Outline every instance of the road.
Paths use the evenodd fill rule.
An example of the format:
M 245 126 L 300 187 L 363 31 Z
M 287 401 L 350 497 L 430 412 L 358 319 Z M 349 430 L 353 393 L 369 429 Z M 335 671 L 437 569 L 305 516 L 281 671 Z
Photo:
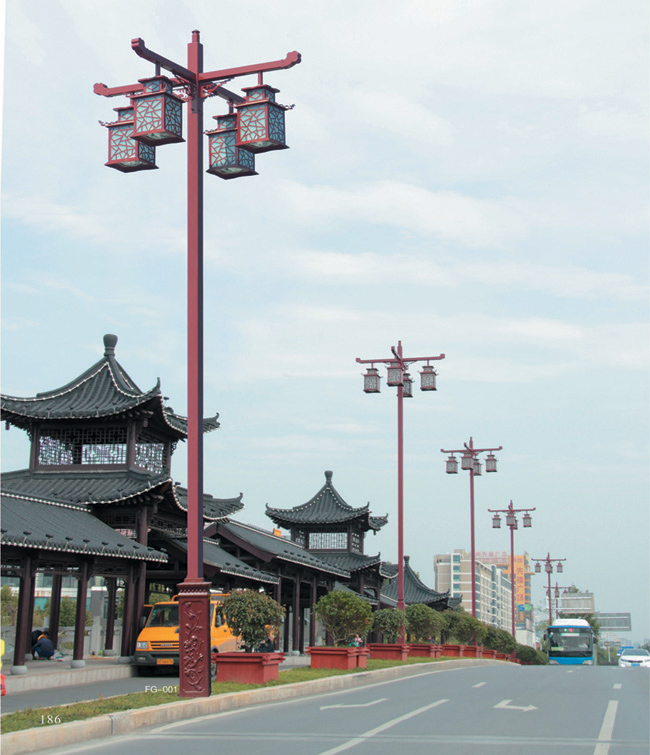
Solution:
M 650 675 L 646 669 L 621 669 L 614 667 L 523 667 L 505 664 L 441 671 L 429 668 L 416 676 L 376 683 L 359 688 L 251 707 L 140 731 L 136 734 L 47 751 L 52 755 L 73 753 L 137 755 L 177 755 L 179 750 L 217 751 L 222 755 L 334 755 L 348 751 L 353 755 L 432 755 L 490 754 L 501 755 L 539 754 L 647 755 L 649 748 Z

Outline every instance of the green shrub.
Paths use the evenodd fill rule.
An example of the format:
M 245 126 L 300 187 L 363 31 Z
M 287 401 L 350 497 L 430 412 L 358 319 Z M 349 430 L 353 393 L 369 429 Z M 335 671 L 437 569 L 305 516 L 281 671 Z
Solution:
M 501 653 L 505 653 L 510 654 L 515 650 L 516 644 L 515 640 L 512 635 L 504 630 L 493 627 L 488 627 L 485 635 L 483 639 L 483 646 L 487 648 L 496 650 Z
M 233 591 L 221 604 L 220 610 L 232 632 L 240 637 L 244 645 L 251 649 L 258 647 L 268 639 L 269 635 L 274 635 L 278 632 L 284 616 L 284 610 L 274 599 L 262 593 L 249 589 Z
M 409 627 L 407 616 L 403 611 L 395 608 L 388 608 L 386 609 L 381 609 L 375 612 L 373 622 L 373 629 L 382 633 L 384 643 L 396 643 Z
M 364 640 L 372 624 L 372 611 L 369 603 L 353 592 L 341 590 L 334 590 L 321 597 L 314 607 L 314 614 L 322 623 L 331 636 L 334 645 L 343 645 L 351 641 L 358 633 Z
M 409 634 L 409 641 L 424 642 L 435 642 L 436 637 L 444 626 L 444 620 L 441 613 L 423 604 L 414 604 L 406 607 L 406 617 L 408 622 Z

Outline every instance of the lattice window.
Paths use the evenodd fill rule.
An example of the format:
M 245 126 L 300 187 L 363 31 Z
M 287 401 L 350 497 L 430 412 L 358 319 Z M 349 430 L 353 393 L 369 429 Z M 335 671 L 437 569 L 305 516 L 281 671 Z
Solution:
M 292 538 L 295 543 L 303 548 L 307 548 L 308 542 L 307 533 L 303 530 L 295 530 Z
M 240 122 L 239 126 L 240 136 L 240 140 L 246 142 L 266 138 L 266 108 L 263 104 L 259 106 L 243 109 L 240 113 Z
M 166 468 L 166 462 L 165 443 L 155 436 L 146 432 L 142 432 L 139 436 L 135 448 L 135 465 L 156 473 L 162 473 Z
M 41 432 L 38 453 L 38 464 L 44 466 L 73 465 L 117 465 L 126 463 L 127 439 L 127 429 L 123 427 L 100 427 L 98 428 L 72 428 L 68 429 L 54 428 L 44 428 Z
M 362 533 L 358 530 L 352 530 L 351 545 L 352 550 L 361 553 L 363 549 L 363 538 Z
M 309 533 L 309 548 L 321 550 L 347 550 L 347 532 L 331 532 Z

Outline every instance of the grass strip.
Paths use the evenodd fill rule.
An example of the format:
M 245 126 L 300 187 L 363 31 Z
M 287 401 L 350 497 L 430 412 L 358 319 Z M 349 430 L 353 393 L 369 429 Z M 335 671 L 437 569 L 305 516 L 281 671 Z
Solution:
M 22 710 L 3 715 L 0 721 L 0 727 L 2 734 L 21 730 L 77 721 L 108 714 L 186 700 L 177 694 L 161 691 L 155 692 L 137 692 L 106 698 L 100 696 L 96 699 L 67 705 Z M 433 663 L 445 659 L 411 658 L 404 662 L 378 659 L 367 661 L 367 669 L 340 670 L 330 669 L 312 669 L 307 666 L 280 671 L 279 681 L 271 681 L 264 684 L 246 684 L 213 682 L 210 695 L 218 695 L 264 687 L 272 687 L 300 682 L 310 681 L 329 677 L 421 663 Z

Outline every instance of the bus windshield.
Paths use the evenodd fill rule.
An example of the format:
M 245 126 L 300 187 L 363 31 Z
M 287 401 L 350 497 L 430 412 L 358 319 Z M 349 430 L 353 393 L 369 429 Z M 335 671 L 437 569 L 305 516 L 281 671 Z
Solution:
M 548 631 L 549 643 L 549 658 L 556 657 L 590 657 L 593 653 L 593 633 L 591 629 L 582 627 L 575 627 L 564 626 L 560 627 L 550 627 Z

